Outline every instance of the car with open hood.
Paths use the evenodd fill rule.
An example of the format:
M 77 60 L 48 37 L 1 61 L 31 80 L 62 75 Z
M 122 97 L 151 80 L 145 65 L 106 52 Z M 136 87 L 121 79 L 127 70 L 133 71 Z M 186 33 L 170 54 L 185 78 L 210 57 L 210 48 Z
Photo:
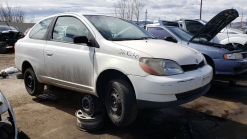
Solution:
M 24 82 L 27 92 L 31 95 L 35 96 L 41 94 L 44 89 L 44 85 L 51 85 L 69 89 L 97 97 L 98 99 L 92 99 L 87 95 L 81 99 L 81 109 L 89 115 L 92 115 L 96 109 L 96 104 L 99 99 L 105 102 L 106 108 L 108 115 L 115 125 L 122 126 L 132 123 L 135 119 L 137 114 L 138 108 L 143 109 L 165 108 L 179 105 L 193 100 L 199 97 L 208 91 L 212 77 L 212 68 L 207 63 L 203 55 L 197 51 L 188 47 L 184 47 L 170 42 L 159 40 L 142 28 L 123 19 L 109 16 L 97 15 L 85 15 L 78 13 L 64 13 L 51 16 L 42 20 L 32 27 L 25 37 L 16 43 L 15 64 L 17 68 L 21 70 L 24 75 Z
M 203 26 L 205 30 L 199 34 L 203 33 L 207 35 L 210 35 L 210 39 L 208 36 L 209 41 L 216 43 L 227 45 L 232 45 L 235 47 L 245 47 L 247 50 L 247 34 L 244 33 L 240 31 L 235 30 L 237 29 L 229 28 L 228 25 L 232 22 L 228 22 L 235 20 L 239 15 L 236 11 L 234 15 L 233 13 L 230 18 L 224 18 L 229 14 L 223 15 L 223 12 L 220 13 L 215 16 L 215 17 L 210 20 L 210 23 L 204 20 L 194 19 L 182 19 L 172 22 L 177 22 L 179 27 L 186 31 L 190 32 L 190 33 L 194 34 L 198 33 L 201 29 Z M 220 21 L 224 21 L 224 23 L 220 22 Z M 218 25 L 224 25 L 222 26 L 218 27 L 220 26 Z M 225 23 L 229 23 L 227 24 L 223 24 Z M 213 31 L 213 32 L 210 31 L 214 30 Z
M 0 138 L 3 139 L 17 139 L 18 137 L 18 131 L 15 116 L 12 108 L 8 100 L 0 90 Z M 2 116 L 4 115 L 3 114 L 7 113 L 8 111 L 8 117 L 6 117 L 7 115 Z
M 150 24 L 145 27 L 151 33 L 158 38 L 183 45 L 184 46 L 190 47 L 197 50 L 202 53 L 205 57 L 208 63 L 212 66 L 214 70 L 214 74 L 230 80 L 234 79 L 238 76 L 245 73 L 247 70 L 247 53 L 243 47 L 235 47 L 231 45 L 226 45 L 214 43 L 209 41 L 216 35 L 238 15 L 237 11 L 233 9 L 228 9 L 230 10 L 225 10 L 221 12 L 211 20 L 204 26 L 194 35 L 175 26 L 165 26 L 162 24 Z M 219 19 L 219 15 L 221 15 L 220 17 Z

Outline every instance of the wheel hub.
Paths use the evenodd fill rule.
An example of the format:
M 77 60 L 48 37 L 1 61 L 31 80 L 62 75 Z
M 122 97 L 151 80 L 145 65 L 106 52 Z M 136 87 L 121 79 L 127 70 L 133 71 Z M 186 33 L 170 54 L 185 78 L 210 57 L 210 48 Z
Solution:
M 94 105 L 92 97 L 89 95 L 85 95 L 82 99 L 82 104 L 81 102 L 82 106 L 82 109 L 86 114 L 91 115 L 94 113 Z
M 32 76 L 30 74 L 27 79 L 27 85 L 29 88 L 33 88 L 34 80 Z
M 121 114 L 122 109 L 121 104 L 121 100 L 118 93 L 115 89 L 113 89 L 110 96 L 110 102 L 111 110 L 113 115 L 119 117 Z

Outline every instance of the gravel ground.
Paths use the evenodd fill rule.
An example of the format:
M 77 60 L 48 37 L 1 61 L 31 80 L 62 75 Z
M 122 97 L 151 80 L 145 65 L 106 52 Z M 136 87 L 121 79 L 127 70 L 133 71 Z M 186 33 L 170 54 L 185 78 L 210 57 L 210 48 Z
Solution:
M 51 100 L 45 100 L 30 96 L 26 91 L 24 85 L 23 80 L 17 79 L 13 75 L 8 78 L 4 79 L 0 78 L 0 88 L 9 100 L 14 110 L 18 126 L 22 133 L 20 138 L 36 138 L 40 139 L 57 138 L 71 139 L 88 138 L 124 138 L 128 139 L 135 138 L 152 138 L 156 139 L 163 138 L 177 138 L 190 139 L 194 138 L 207 139 L 233 139 L 231 138 L 242 139 L 247 138 L 247 82 L 241 81 L 235 87 L 228 86 L 227 82 L 219 81 L 213 81 L 210 91 L 205 95 L 194 101 L 177 107 L 155 110 L 143 110 L 139 111 L 138 116 L 135 122 L 128 126 L 120 128 L 111 123 L 107 116 L 105 116 L 105 125 L 103 129 L 95 132 L 85 132 L 81 131 L 76 128 L 76 118 L 74 115 L 75 111 L 79 108 L 79 100 L 82 94 L 67 90 L 52 90 L 45 89 L 45 93 L 53 93 L 61 99 L 55 101 Z M 14 54 L 8 54 L 4 55 L 0 55 L 0 70 L 9 67 L 14 66 Z

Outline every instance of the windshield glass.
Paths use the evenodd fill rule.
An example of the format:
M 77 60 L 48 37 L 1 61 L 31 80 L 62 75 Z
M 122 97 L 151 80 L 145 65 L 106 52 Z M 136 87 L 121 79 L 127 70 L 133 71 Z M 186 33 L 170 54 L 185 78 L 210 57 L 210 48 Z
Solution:
M 135 40 L 146 39 L 151 38 L 149 39 L 154 39 L 155 37 L 150 34 L 146 31 L 140 27 L 134 24 L 119 18 L 105 16 L 93 15 L 85 15 L 85 16 L 95 27 L 105 39 L 110 40 L 116 41 L 127 40 Z
M 168 27 L 166 28 L 174 34 L 181 39 L 185 41 L 188 41 L 193 37 L 192 34 L 181 29 L 176 27 Z

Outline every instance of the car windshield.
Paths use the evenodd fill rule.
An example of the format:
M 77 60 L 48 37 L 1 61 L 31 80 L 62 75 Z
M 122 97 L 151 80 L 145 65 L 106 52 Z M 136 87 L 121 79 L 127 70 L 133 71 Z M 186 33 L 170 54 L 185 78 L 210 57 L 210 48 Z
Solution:
M 134 24 L 129 22 L 122 19 L 117 18 L 113 17 L 106 16 L 92 15 L 85 15 L 85 16 L 94 26 L 100 33 L 105 39 L 114 41 L 133 40 L 150 39 L 154 39 L 156 38 L 140 27 Z
M 181 29 L 176 27 L 165 27 L 179 38 L 185 41 L 188 41 L 193 37 L 192 34 Z

